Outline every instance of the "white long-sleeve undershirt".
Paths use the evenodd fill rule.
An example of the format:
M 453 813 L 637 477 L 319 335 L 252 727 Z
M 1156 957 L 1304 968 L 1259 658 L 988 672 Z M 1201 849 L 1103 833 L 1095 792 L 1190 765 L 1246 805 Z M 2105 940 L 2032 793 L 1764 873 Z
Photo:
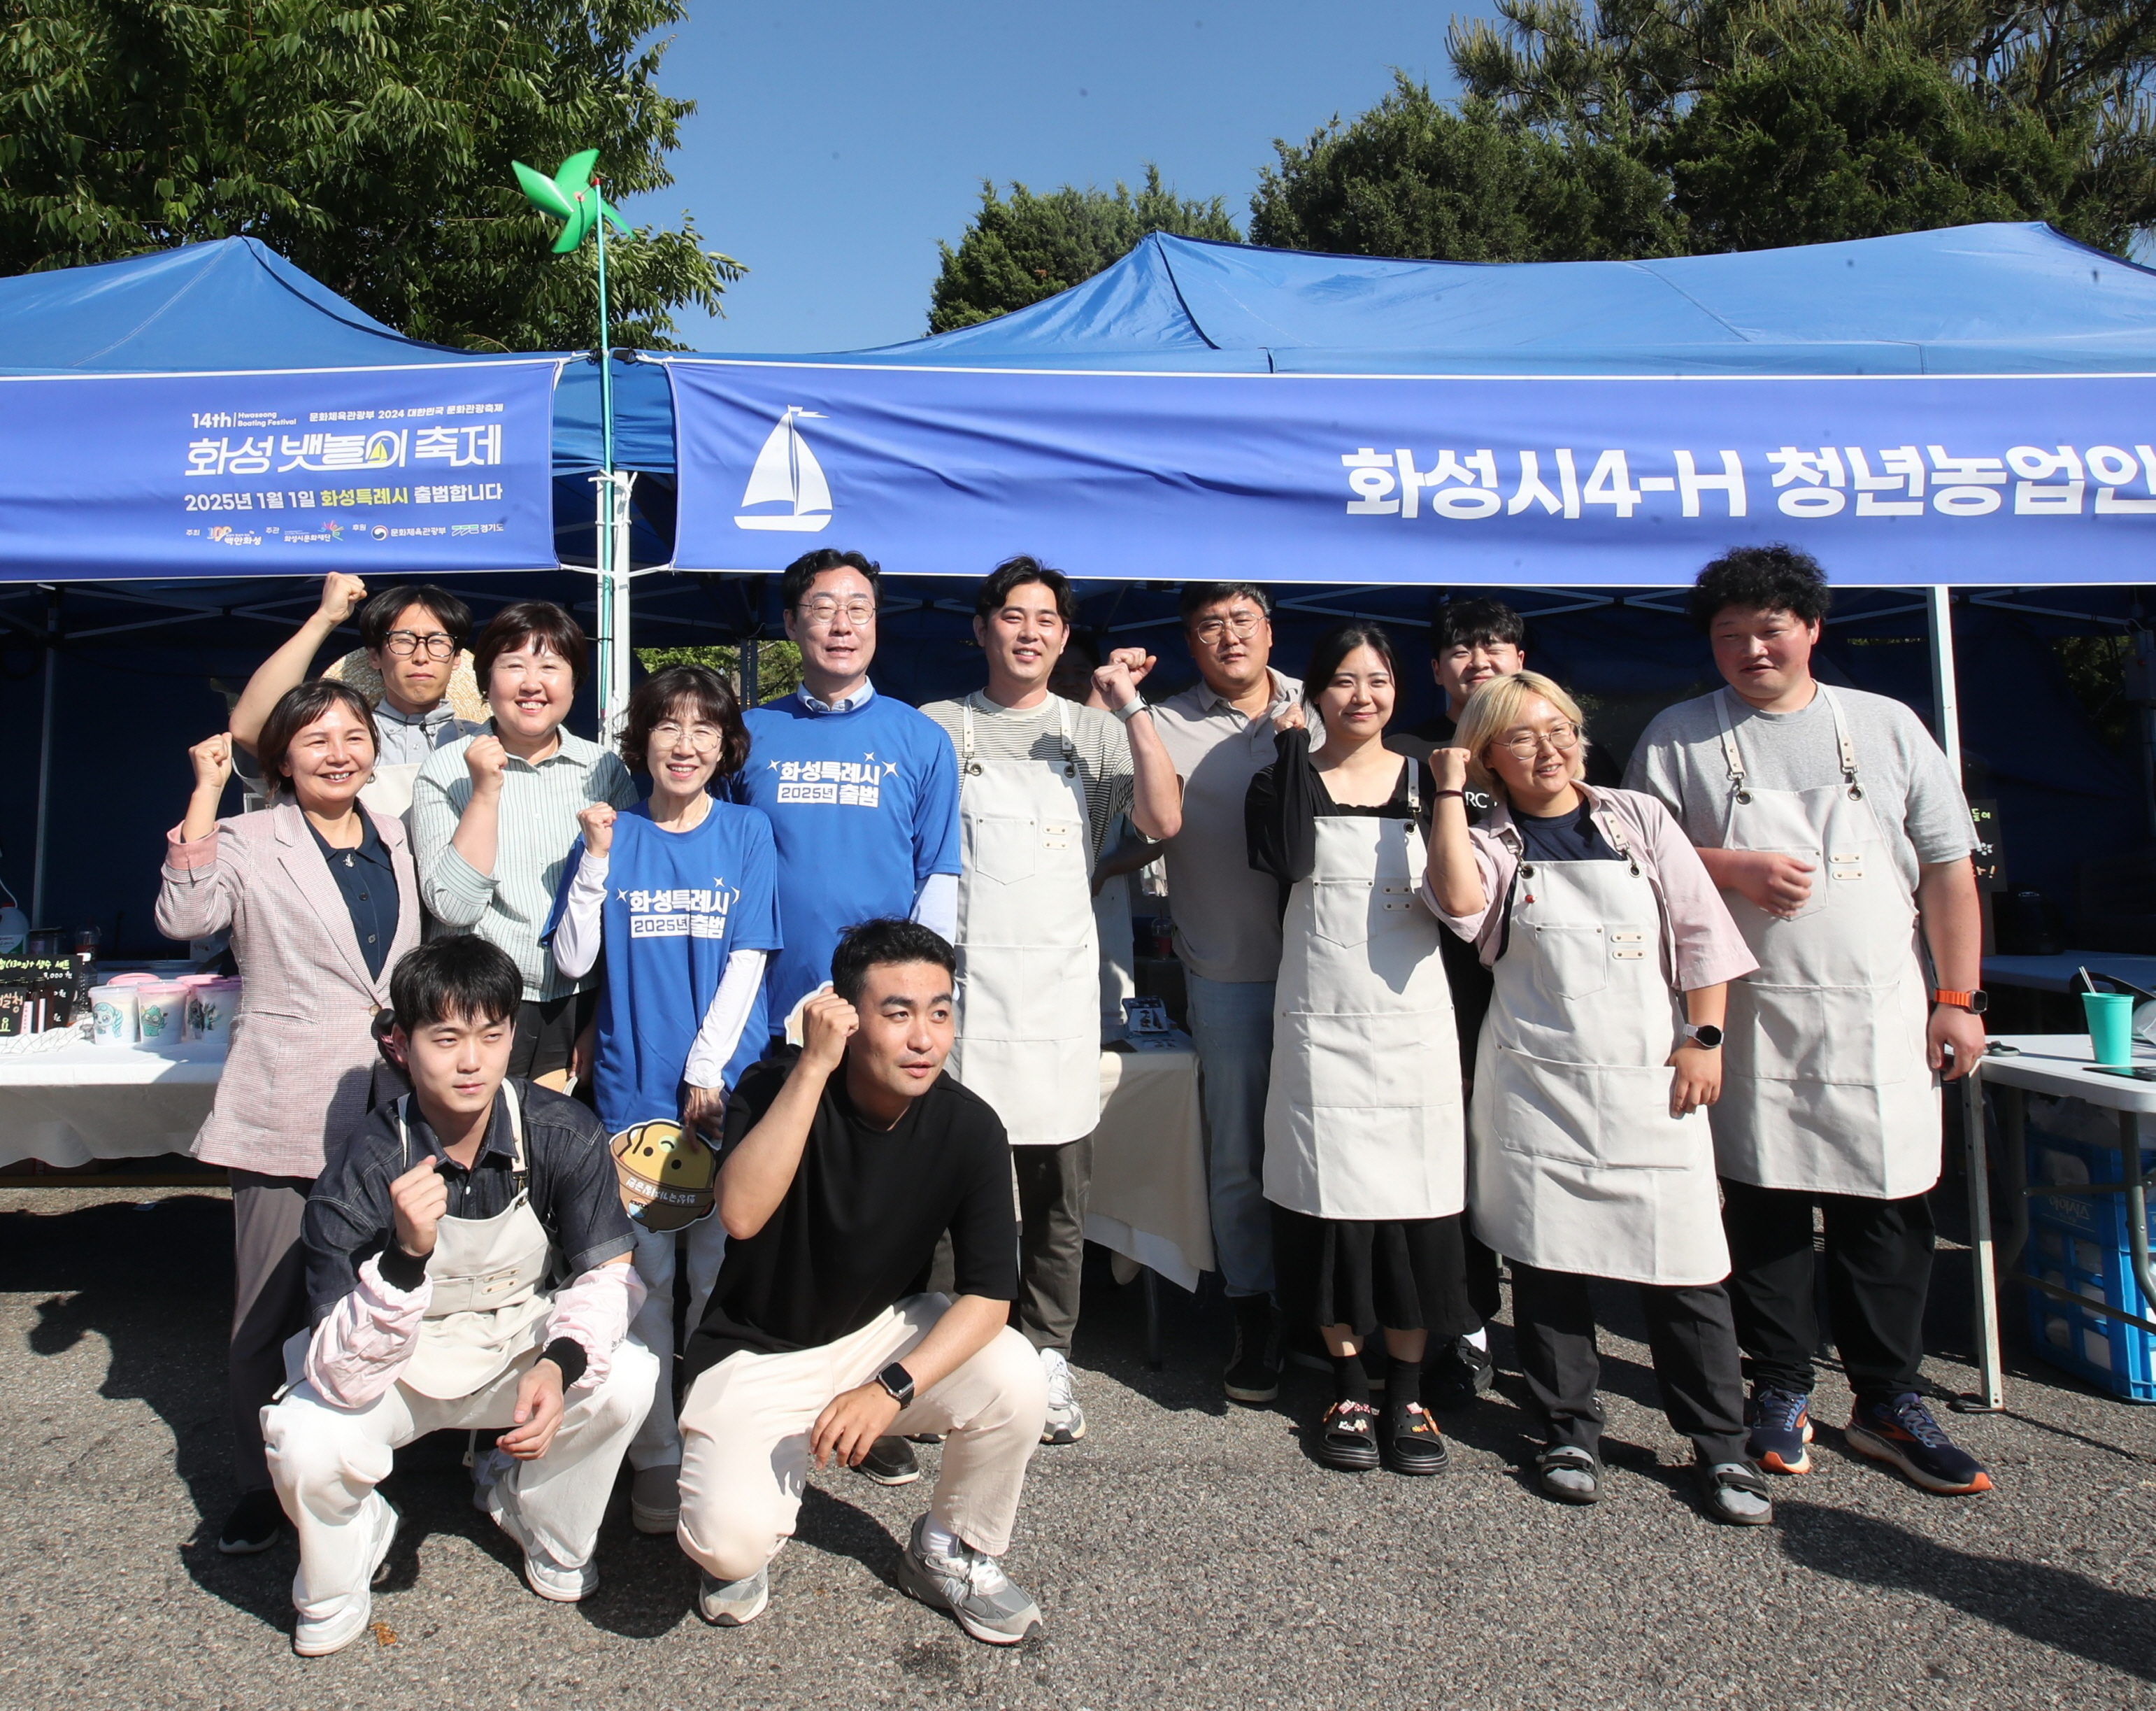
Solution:
M 724 1084 L 724 1070 L 737 1049 L 756 996 L 761 987 L 769 953 L 756 948 L 731 952 L 719 986 L 707 1008 L 688 1056 L 683 1078 L 691 1087 L 716 1087 Z M 609 857 L 583 850 L 562 915 L 550 940 L 555 966 L 567 979 L 579 979 L 598 963 L 603 943 L 603 911 L 609 870 Z M 952 897 L 955 927 L 955 888 Z
M 958 876 L 933 873 L 921 881 L 911 912 L 911 919 L 941 935 L 946 941 L 955 944 L 957 912 Z

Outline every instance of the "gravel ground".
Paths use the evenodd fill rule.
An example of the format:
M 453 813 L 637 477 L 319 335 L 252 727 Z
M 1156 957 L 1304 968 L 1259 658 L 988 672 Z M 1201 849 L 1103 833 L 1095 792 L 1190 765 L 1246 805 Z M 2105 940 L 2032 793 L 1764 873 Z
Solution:
M 1507 1333 L 1498 1394 L 1449 1421 L 1455 1467 L 1435 1480 L 1331 1473 L 1307 1458 L 1300 1426 L 1326 1400 L 1321 1377 L 1296 1374 L 1278 1406 L 1242 1410 L 1219 1399 L 1224 1308 L 1163 1287 L 1164 1370 L 1145 1366 L 1140 1292 L 1092 1276 L 1075 1368 L 1092 1429 L 1081 1446 L 1040 1452 L 1008 1568 L 1042 1603 L 1047 1628 L 1010 1651 L 978 1646 L 893 1587 L 898 1549 L 927 1487 L 886 1490 L 850 1473 L 820 1477 L 775 1568 L 772 1609 L 749 1629 L 712 1631 L 690 1611 L 696 1575 L 670 1542 L 634 1534 L 619 1493 L 597 1558 L 606 1583 L 581 1606 L 550 1606 L 526 1591 L 510 1548 L 466 1502 L 459 1438 L 414 1445 L 386 1488 L 405 1517 L 372 1637 L 328 1660 L 290 1655 L 290 1544 L 251 1560 L 221 1558 L 213 1532 L 231 1498 L 219 1401 L 230 1225 L 222 1199 L 198 1191 L 30 1189 L 0 1192 L 0 1707 L 672 1707 L 881 1703 L 1083 1708 L 1424 1703 L 1435 1706 L 2149 1706 L 2156 1692 L 2156 1412 L 2116 1403 L 2017 1359 L 2005 1415 L 1953 1422 L 2000 1486 L 1975 1499 L 1935 1499 L 1847 1453 L 1825 1425 L 1811 1477 L 1779 1482 L 1774 1528 L 1727 1529 L 1701 1518 L 1624 1300 L 1613 1294 L 1605 1359 L 1610 1476 L 1597 1509 L 1562 1509 L 1532 1490 Z M 1963 1256 L 1943 1254 L 1929 1378 L 1949 1392 L 1968 1388 Z M 1846 1419 L 1847 1392 L 1830 1372 L 1815 1410 L 1823 1423 Z

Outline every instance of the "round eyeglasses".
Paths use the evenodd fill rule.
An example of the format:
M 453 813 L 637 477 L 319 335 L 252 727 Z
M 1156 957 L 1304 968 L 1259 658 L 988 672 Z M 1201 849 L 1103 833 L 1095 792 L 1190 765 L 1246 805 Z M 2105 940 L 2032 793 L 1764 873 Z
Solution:
M 389 632 L 384 640 L 385 650 L 396 656 L 406 659 L 424 650 L 428 657 L 437 660 L 449 660 L 457 653 L 457 644 L 453 637 L 444 632 L 434 632 L 424 635 L 410 630 L 397 629 Z
M 1577 747 L 1580 739 L 1578 727 L 1569 722 L 1560 721 L 1543 730 L 1515 730 L 1497 739 L 1498 742 L 1513 754 L 1524 758 L 1533 757 L 1544 740 L 1558 753 L 1569 752 Z
M 1192 626 L 1192 633 L 1201 644 L 1216 645 L 1225 635 L 1231 635 L 1238 640 L 1248 640 L 1264 620 L 1263 614 L 1244 611 L 1224 616 L 1215 616 L 1202 619 Z
M 671 720 L 656 723 L 650 728 L 649 739 L 652 745 L 667 748 L 675 747 L 685 738 L 690 747 L 699 755 L 707 755 L 717 753 L 722 740 L 722 734 L 717 727 L 700 723 L 687 727 Z
M 876 616 L 876 607 L 870 599 L 856 598 L 842 602 L 829 595 L 817 595 L 801 602 L 798 609 L 812 625 L 827 628 L 842 610 L 849 623 L 856 627 L 865 627 L 873 624 Z

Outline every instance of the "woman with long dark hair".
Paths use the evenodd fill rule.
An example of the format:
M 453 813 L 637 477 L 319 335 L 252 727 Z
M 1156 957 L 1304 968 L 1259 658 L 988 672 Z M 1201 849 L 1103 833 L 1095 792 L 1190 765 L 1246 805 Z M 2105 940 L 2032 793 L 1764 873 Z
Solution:
M 1304 683 L 1304 704 L 1323 727 L 1317 747 L 1299 707 L 1279 716 L 1275 763 L 1254 778 L 1245 804 L 1251 867 L 1274 875 L 1284 890 L 1283 954 L 1276 990 L 1274 1051 L 1265 1119 L 1264 1189 L 1276 1210 L 1276 1260 L 1284 1308 L 1317 1327 L 1336 1370 L 1336 1397 L 1317 1426 L 1317 1458 L 1335 1467 L 1434 1474 L 1447 1465 L 1447 1447 L 1419 1400 L 1420 1367 L 1429 1338 L 1463 1336 L 1481 1323 L 1466 1297 L 1462 1231 L 1464 1141 L 1458 1049 L 1437 922 L 1419 898 L 1431 788 L 1425 768 L 1384 747 L 1398 686 L 1394 647 L 1382 628 L 1357 622 L 1336 628 L 1317 644 Z M 1373 1410 L 1363 1353 L 1380 1327 L 1387 1358 L 1385 1410 Z
M 762 812 L 713 796 L 744 764 L 750 747 L 735 694 L 721 676 L 704 666 L 677 665 L 654 673 L 631 695 L 619 745 L 624 763 L 651 780 L 650 796 L 625 810 L 598 802 L 581 810 L 582 837 L 569 852 L 547 938 L 562 978 L 579 981 L 604 957 L 605 978 L 597 1016 L 596 1101 L 634 1209 L 635 1264 L 649 1292 L 631 1330 L 660 1359 L 654 1404 L 630 1446 L 633 1523 L 644 1532 L 674 1531 L 681 1451 L 672 1395 L 675 1267 L 685 1234 L 690 1271 L 690 1324 L 698 1323 L 723 1257 L 726 1232 L 709 1210 L 716 1162 L 702 1137 L 718 1140 L 728 1091 L 767 1041 L 763 977 L 767 957 L 780 948 L 773 830 Z
M 255 751 L 273 795 L 268 811 L 218 819 L 218 808 L 232 768 L 232 737 L 221 733 L 191 748 L 196 782 L 185 818 L 170 835 L 155 917 L 161 933 L 182 942 L 228 929 L 243 984 L 230 1030 L 230 1048 L 210 1114 L 192 1144 L 193 1156 L 228 1168 L 234 1205 L 236 1300 L 230 1339 L 227 1401 L 239 1500 L 221 1529 L 218 1546 L 228 1554 L 253 1554 L 274 1544 L 285 1521 L 267 1470 L 258 1415 L 285 1380 L 284 1342 L 307 1325 L 300 1216 L 325 1156 L 364 1115 L 377 1051 L 371 1020 L 387 1005 L 393 964 L 418 942 L 420 914 L 414 871 L 401 820 L 365 809 L 357 798 L 372 777 L 377 746 L 372 710 L 356 689 L 320 680 L 289 690 L 275 704 L 255 739 Z

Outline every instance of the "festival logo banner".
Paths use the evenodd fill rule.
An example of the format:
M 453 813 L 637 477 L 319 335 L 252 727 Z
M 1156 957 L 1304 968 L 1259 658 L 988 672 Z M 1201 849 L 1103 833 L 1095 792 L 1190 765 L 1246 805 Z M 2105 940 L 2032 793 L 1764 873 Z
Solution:
M 896 573 L 979 573 L 1014 551 L 1040 552 L 1075 576 L 1178 579 L 1225 575 L 1306 582 L 1649 586 L 1688 581 L 1701 563 L 1728 546 L 1783 540 L 1816 553 L 1837 583 L 2140 582 L 2156 527 L 2156 376 L 2019 375 L 1638 378 L 1156 374 L 930 369 L 695 359 L 672 361 L 681 488 L 675 562 L 684 569 L 778 569 L 802 550 L 801 533 L 870 551 Z
M 16 457 L 0 468 L 0 577 L 141 578 L 388 570 L 423 573 L 554 567 L 551 475 L 552 398 L 560 360 L 308 372 L 17 378 L 0 381 L 0 403 L 40 431 L 16 436 Z

